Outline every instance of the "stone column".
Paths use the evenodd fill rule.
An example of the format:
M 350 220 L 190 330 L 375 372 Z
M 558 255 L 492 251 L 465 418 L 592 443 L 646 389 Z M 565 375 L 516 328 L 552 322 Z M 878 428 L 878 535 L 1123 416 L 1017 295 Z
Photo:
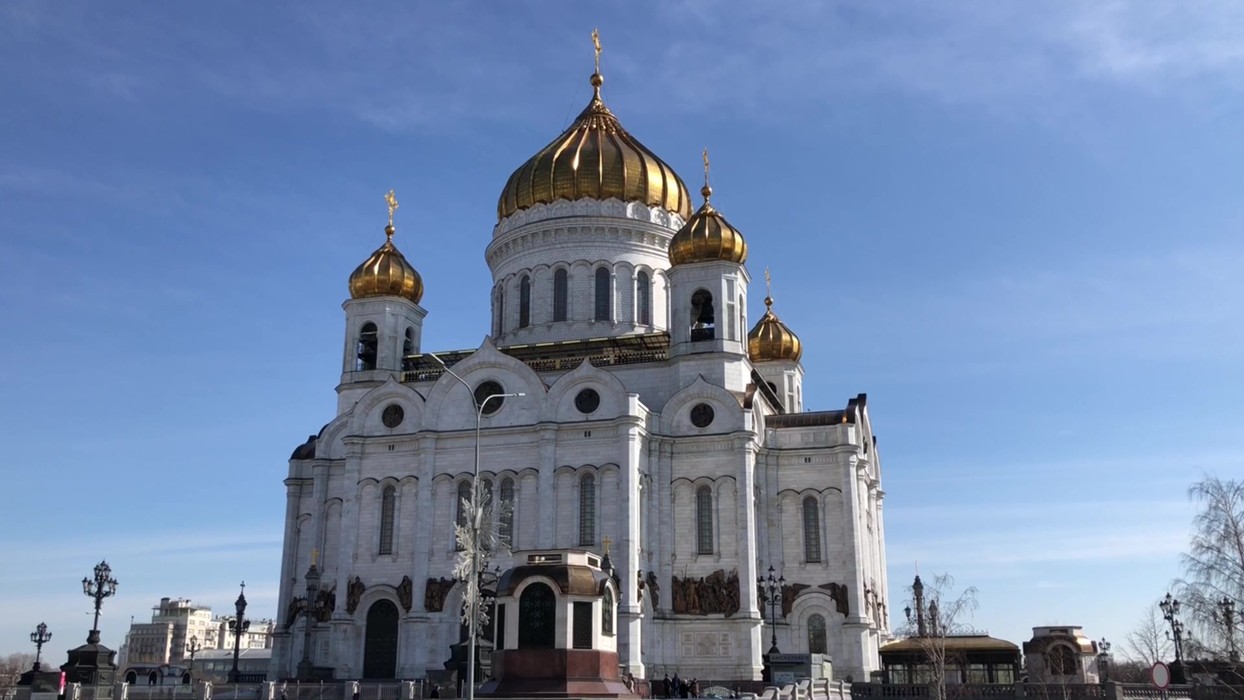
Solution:
M 553 548 L 555 544 L 554 530 L 555 526 L 556 496 L 554 484 L 556 466 L 556 443 L 557 429 L 555 424 L 541 424 L 537 428 L 538 436 L 539 453 L 537 498 L 550 506 L 549 512 L 539 519 L 539 530 L 537 540 L 537 547 L 542 549 Z
M 287 613 L 290 602 L 297 594 L 295 567 L 298 546 L 297 535 L 297 521 L 303 480 L 292 476 L 285 480 L 287 495 L 283 553 L 281 565 L 277 617 L 279 631 L 274 635 L 273 652 L 269 670 L 273 677 L 292 677 L 294 673 L 293 647 L 291 635 L 284 626 L 287 621 Z
M 744 649 L 736 658 L 740 662 L 749 662 L 752 679 L 760 678 L 763 667 L 762 655 L 764 651 L 762 629 L 763 621 L 755 583 L 758 575 L 757 561 L 759 550 L 756 514 L 753 504 L 756 479 L 756 467 L 757 445 L 749 434 L 735 438 L 732 452 L 739 456 L 736 474 L 736 518 L 738 529 L 736 533 L 740 602 L 739 616 L 749 620 L 746 637 L 739 640 Z
M 625 426 L 623 437 L 623 457 L 620 461 L 621 471 L 621 524 L 622 537 L 615 562 L 619 577 L 619 626 L 625 630 L 619 641 L 619 664 L 637 677 L 645 677 L 642 657 L 642 609 L 637 594 L 636 573 L 639 569 L 641 476 L 640 468 L 644 446 L 643 411 L 636 395 L 629 396 L 630 424 Z
M 429 616 L 424 608 L 424 595 L 429 575 L 431 558 L 433 554 L 433 538 L 430 533 L 448 525 L 433 522 L 435 508 L 432 498 L 435 485 L 437 434 L 424 432 L 417 437 L 415 473 L 418 477 L 416 501 L 415 543 L 412 567 L 414 625 L 428 625 Z M 434 662 L 429 657 L 430 643 L 414 643 L 414 653 L 411 659 L 414 675 L 423 675 L 429 667 L 434 667 Z
M 864 541 L 865 517 L 860 507 L 860 494 L 866 494 L 865 475 L 857 454 L 843 455 L 845 459 L 842 478 L 845 518 L 849 530 L 846 534 L 852 558 L 848 581 L 849 612 L 842 626 L 843 647 L 849 657 L 836 663 L 843 675 L 863 680 L 866 676 L 863 655 L 868 646 L 869 623 L 865 613 L 863 590 L 865 584 L 864 553 L 866 546 Z

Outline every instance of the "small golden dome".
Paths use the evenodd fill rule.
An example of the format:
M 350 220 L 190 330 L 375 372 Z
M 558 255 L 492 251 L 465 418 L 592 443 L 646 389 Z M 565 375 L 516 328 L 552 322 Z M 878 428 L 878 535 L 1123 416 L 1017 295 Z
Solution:
M 743 264 L 747 257 L 747 245 L 741 233 L 710 205 L 712 190 L 707 184 L 701 190 L 705 202 L 687 221 L 671 240 L 668 252 L 669 259 L 672 265 L 719 260 Z
M 385 228 L 387 241 L 366 260 L 354 270 L 349 279 L 349 290 L 352 298 L 383 296 L 401 296 L 419 304 L 424 288 L 421 276 L 392 242 L 395 229 L 391 224 Z
M 649 206 L 658 206 L 687 218 L 690 214 L 690 197 L 685 184 L 669 166 L 630 135 L 601 99 L 600 92 L 603 77 L 597 72 L 590 76 L 594 94 L 590 102 L 569 128 L 512 173 L 498 201 L 498 221 L 538 203 L 551 203 L 562 199 L 577 200 L 586 198 L 600 200 L 615 198 L 625 202 L 640 202 Z
M 772 312 L 773 297 L 766 297 L 765 302 L 767 308 L 765 313 L 748 334 L 748 351 L 751 362 L 759 362 L 781 360 L 799 361 L 802 354 L 801 340 Z

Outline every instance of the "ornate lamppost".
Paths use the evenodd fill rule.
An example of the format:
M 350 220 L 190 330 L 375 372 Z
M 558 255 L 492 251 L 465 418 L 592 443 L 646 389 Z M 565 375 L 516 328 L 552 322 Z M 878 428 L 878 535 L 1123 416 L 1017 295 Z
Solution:
M 190 665 L 189 670 L 190 675 L 193 676 L 194 665 L 195 656 L 198 650 L 202 648 L 198 641 L 197 636 L 191 636 L 189 642 L 186 646 L 186 650 L 189 654 Z
M 48 631 L 47 625 L 43 622 L 37 624 L 36 631 L 30 634 L 31 642 L 36 645 L 36 658 L 32 670 L 36 672 L 40 671 L 41 667 L 40 659 L 42 646 L 52 638 L 52 633 Z
M 1167 636 L 1172 640 L 1174 646 L 1175 660 L 1171 666 L 1171 681 L 1175 684 L 1186 684 L 1183 668 L 1183 636 L 1184 628 L 1182 622 L 1178 619 L 1181 603 L 1168 592 L 1163 600 L 1158 603 L 1164 619 L 1171 626 Z
M 467 683 L 466 700 L 475 700 L 475 681 L 476 629 L 479 606 L 480 550 L 479 536 L 483 511 L 479 504 L 480 488 L 479 479 L 480 457 L 480 436 L 482 416 L 490 402 L 512 397 L 524 397 L 525 393 L 493 393 L 480 400 L 467 382 L 447 366 L 445 362 L 433 353 L 426 354 L 442 367 L 444 371 L 461 384 L 467 391 L 476 407 L 476 417 L 475 444 L 471 502 L 472 518 L 470 525 L 472 535 L 471 562 L 467 579 L 468 634 Z
M 1099 654 L 1097 660 L 1100 682 L 1104 684 L 1109 681 L 1109 654 L 1112 644 L 1103 637 L 1098 643 Z
M 761 596 L 761 603 L 769 605 L 770 615 L 770 623 L 772 632 L 771 641 L 771 647 L 768 651 L 767 655 L 780 653 L 777 645 L 776 634 L 776 609 L 782 602 L 782 591 L 785 581 L 784 576 L 779 575 L 775 578 L 775 568 L 771 565 L 768 570 L 768 577 L 758 577 L 757 582 Z
M 101 561 L 93 570 L 93 578 L 84 578 L 82 582 L 84 595 L 94 599 L 94 622 L 87 639 L 87 644 L 99 644 L 101 639 L 98 624 L 102 603 L 105 598 L 115 595 L 119 581 L 111 577 L 111 569 L 106 561 Z
M 1225 595 L 1221 600 L 1216 603 L 1215 618 L 1223 623 L 1226 634 L 1229 660 L 1233 662 L 1239 661 L 1240 657 L 1236 646 L 1235 637 L 1236 614 L 1234 601 Z
M 304 627 L 303 654 L 297 668 L 298 679 L 311 680 L 314 672 L 313 663 L 311 658 L 312 632 L 312 626 L 316 612 L 316 604 L 321 582 L 321 575 L 316 565 L 316 553 L 313 551 L 311 564 L 305 576 L 306 584 L 306 597 L 303 604 Z
M 238 684 L 239 668 L 240 641 L 242 633 L 249 629 L 250 621 L 244 618 L 247 602 L 244 596 L 245 583 L 241 582 L 241 593 L 235 602 L 235 617 L 229 620 L 228 626 L 234 637 L 233 665 L 228 675 L 229 683 Z

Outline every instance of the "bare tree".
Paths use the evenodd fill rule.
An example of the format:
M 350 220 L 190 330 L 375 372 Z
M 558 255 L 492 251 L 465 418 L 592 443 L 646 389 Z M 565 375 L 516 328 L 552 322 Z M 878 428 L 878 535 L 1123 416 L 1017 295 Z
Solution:
M 903 632 L 917 641 L 927 665 L 924 679 L 928 682 L 934 700 L 946 700 L 948 668 L 965 669 L 965 659 L 957 658 L 956 652 L 948 647 L 948 638 L 973 631 L 965 620 L 978 608 L 976 587 L 968 587 L 955 594 L 955 581 L 951 575 L 944 573 L 935 575 L 927 587 L 918 575 L 911 586 L 912 600 L 908 609 L 908 625 Z M 967 680 L 959 677 L 959 683 Z
M 21 674 L 33 667 L 35 655 L 30 653 L 20 652 L 10 654 L 0 659 L 0 686 L 11 686 L 16 684 Z
M 1172 645 L 1166 633 L 1166 623 L 1159 614 L 1156 603 L 1147 607 L 1145 612 L 1138 620 L 1135 627 L 1126 634 L 1123 655 L 1128 660 L 1142 665 L 1147 668 L 1157 661 L 1169 660 L 1172 656 Z
M 1217 657 L 1227 657 L 1238 646 L 1238 617 L 1228 626 L 1220 613 L 1223 601 L 1230 601 L 1237 611 L 1244 611 L 1244 481 L 1226 480 L 1207 475 L 1189 487 L 1188 496 L 1201 508 L 1193 520 L 1193 530 L 1188 552 L 1180 556 L 1186 577 L 1176 582 L 1177 593 L 1182 605 L 1185 623 L 1192 639 L 1189 645 L 1196 653 Z

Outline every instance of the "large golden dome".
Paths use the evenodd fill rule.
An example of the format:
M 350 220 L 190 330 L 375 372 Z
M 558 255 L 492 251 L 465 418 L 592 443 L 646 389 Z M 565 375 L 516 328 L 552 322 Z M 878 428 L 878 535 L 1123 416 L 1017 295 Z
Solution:
M 551 203 L 561 199 L 574 200 L 587 198 L 599 200 L 615 198 L 625 202 L 640 202 L 649 206 L 658 206 L 687 218 L 691 213 L 689 193 L 684 183 L 669 166 L 630 135 L 601 99 L 600 88 L 604 77 L 595 72 L 590 79 L 595 93 L 590 102 L 569 128 L 512 173 L 498 201 L 498 221 L 538 203 Z
M 741 233 L 727 222 L 725 218 L 711 206 L 710 199 L 713 190 L 706 184 L 701 190 L 705 202 L 687 221 L 671 240 L 668 252 L 669 259 L 672 265 L 709 261 L 726 261 L 743 264 L 747 257 L 747 245 Z
M 765 297 L 766 312 L 748 334 L 748 351 L 751 362 L 760 362 L 778 360 L 786 360 L 798 362 L 802 353 L 801 341 L 772 311 L 773 297 Z
M 387 237 L 386 242 L 352 272 L 349 279 L 349 290 L 352 298 L 358 298 L 380 296 L 400 296 L 416 303 L 420 302 L 424 289 L 421 276 L 392 242 L 395 229 L 391 223 L 385 230 Z

